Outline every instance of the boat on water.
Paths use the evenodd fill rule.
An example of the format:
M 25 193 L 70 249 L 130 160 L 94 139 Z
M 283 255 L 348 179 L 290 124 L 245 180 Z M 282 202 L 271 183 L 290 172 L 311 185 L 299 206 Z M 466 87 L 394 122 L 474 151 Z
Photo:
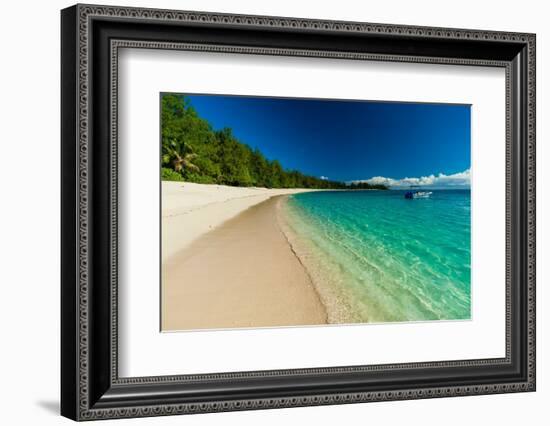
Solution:
M 428 198 L 432 195 L 432 191 L 423 191 L 419 190 L 420 186 L 416 185 L 410 185 L 409 190 L 405 193 L 404 197 L 407 199 L 415 199 Z

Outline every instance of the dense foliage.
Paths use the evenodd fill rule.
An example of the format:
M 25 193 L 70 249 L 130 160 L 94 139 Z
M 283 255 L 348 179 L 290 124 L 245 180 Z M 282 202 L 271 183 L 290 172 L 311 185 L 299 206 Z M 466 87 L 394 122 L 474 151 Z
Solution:
M 361 183 L 349 185 L 345 183 L 327 180 L 305 175 L 296 170 L 285 170 L 277 160 L 268 161 L 258 149 L 254 149 L 236 139 L 229 127 L 216 132 L 206 120 L 199 117 L 187 98 L 182 95 L 163 94 L 161 103 L 162 141 L 162 180 L 184 180 L 197 183 L 212 183 L 236 186 L 252 186 L 272 188 L 358 189 L 388 189 L 384 186 Z
M 181 173 L 179 173 L 174 170 L 170 168 L 162 167 L 161 172 L 161 177 L 163 181 L 182 181 L 184 180 Z

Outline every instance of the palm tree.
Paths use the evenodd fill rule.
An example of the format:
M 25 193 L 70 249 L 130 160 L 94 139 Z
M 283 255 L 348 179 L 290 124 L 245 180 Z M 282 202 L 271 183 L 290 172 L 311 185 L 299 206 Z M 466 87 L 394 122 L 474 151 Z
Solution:
M 176 143 L 173 139 L 166 148 L 167 153 L 163 156 L 163 161 L 170 164 L 176 172 L 181 173 L 183 169 L 186 169 L 198 172 L 200 171 L 199 167 L 192 163 L 192 162 L 198 155 L 194 153 L 193 149 L 190 145 L 184 144 L 180 145 Z

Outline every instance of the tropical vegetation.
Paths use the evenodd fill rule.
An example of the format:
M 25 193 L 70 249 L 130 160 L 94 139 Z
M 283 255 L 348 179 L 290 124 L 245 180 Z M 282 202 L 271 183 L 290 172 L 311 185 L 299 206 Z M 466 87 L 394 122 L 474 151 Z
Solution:
M 358 189 L 388 189 L 383 185 L 373 185 L 366 183 L 349 184 L 306 175 L 296 170 L 285 170 L 279 161 L 267 159 L 258 149 L 254 149 L 237 139 L 230 128 L 216 130 L 204 119 L 199 116 L 185 95 L 163 94 L 161 102 L 162 179 L 174 181 L 183 180 L 190 182 L 228 185 L 235 186 L 251 186 L 271 188 Z

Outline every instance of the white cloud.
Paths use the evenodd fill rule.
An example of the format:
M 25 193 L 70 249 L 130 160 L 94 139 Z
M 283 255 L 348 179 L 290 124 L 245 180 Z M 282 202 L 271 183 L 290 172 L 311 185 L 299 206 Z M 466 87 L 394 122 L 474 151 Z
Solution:
M 449 175 L 442 173 L 419 177 L 406 177 L 401 179 L 397 179 L 379 176 L 364 180 L 354 181 L 355 182 L 366 182 L 372 184 L 383 184 L 392 187 L 407 187 L 411 185 L 427 186 L 432 187 L 470 187 L 470 169 L 465 170 L 465 171 Z
M 323 180 L 327 180 L 330 179 L 326 176 L 320 176 L 320 179 Z

